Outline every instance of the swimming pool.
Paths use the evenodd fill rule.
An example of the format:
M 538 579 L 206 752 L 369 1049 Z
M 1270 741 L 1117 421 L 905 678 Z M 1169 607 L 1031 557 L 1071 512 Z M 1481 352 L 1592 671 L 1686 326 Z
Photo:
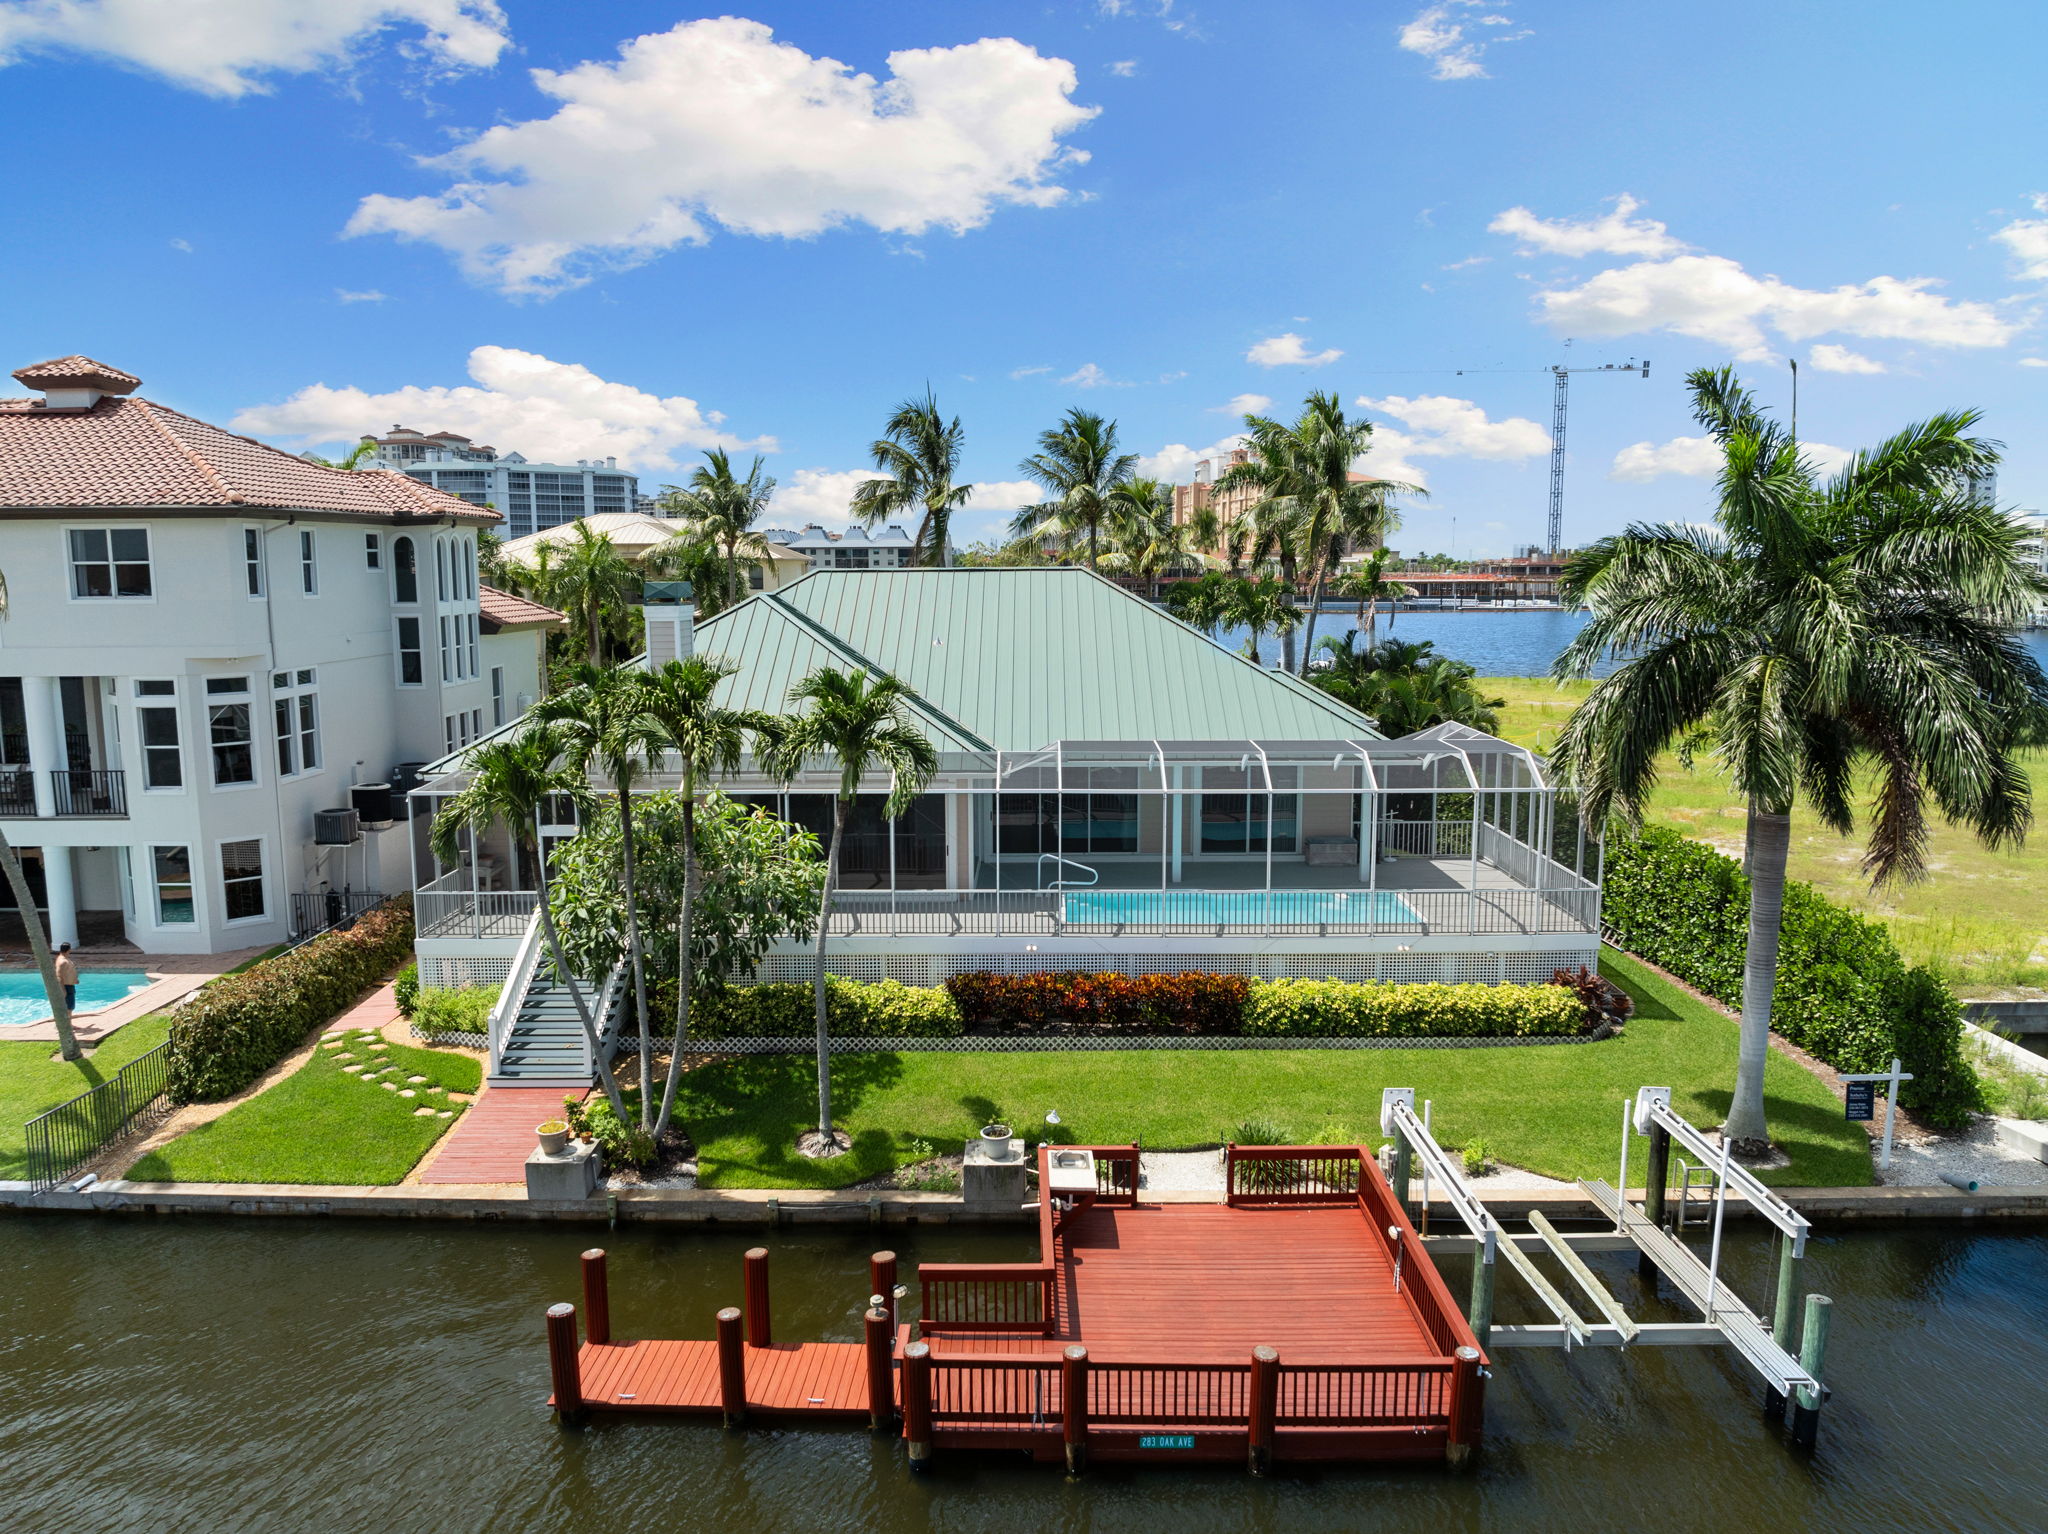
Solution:
M 1149 890 L 1121 891 L 1086 890 L 1063 893 L 1062 921 L 1069 925 L 1159 924 L 1201 926 L 1286 924 L 1291 925 L 1350 924 L 1419 925 L 1421 918 L 1405 900 L 1388 891 L 1226 891 Z
M 33 970 L 0 973 L 0 1027 L 34 1024 L 50 1020 L 51 1014 L 40 975 Z M 152 982 L 146 973 L 130 971 L 81 970 L 74 1012 L 84 1012 L 108 1007 L 149 986 Z

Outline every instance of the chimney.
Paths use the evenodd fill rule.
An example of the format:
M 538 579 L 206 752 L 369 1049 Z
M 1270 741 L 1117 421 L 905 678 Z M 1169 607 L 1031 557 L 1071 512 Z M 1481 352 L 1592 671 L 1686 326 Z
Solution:
M 670 661 L 688 658 L 694 650 L 694 592 L 689 581 L 648 581 L 643 583 L 642 606 L 645 640 L 645 666 L 650 672 L 658 670 Z
M 45 408 L 53 410 L 82 410 L 91 408 L 104 396 L 125 396 L 140 386 L 140 379 L 81 355 L 72 355 L 26 366 L 11 375 L 25 386 L 43 392 Z

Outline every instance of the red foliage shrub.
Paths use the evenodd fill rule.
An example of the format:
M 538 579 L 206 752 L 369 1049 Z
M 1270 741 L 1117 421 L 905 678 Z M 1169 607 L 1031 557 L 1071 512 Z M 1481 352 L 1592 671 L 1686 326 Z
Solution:
M 1014 975 L 987 972 L 956 973 L 945 982 L 968 1034 L 1057 1035 L 1235 1034 L 1242 1031 L 1243 1014 L 1250 987 L 1245 977 L 1201 972 L 1150 974 L 1133 977 L 1111 972 L 1048 972 Z

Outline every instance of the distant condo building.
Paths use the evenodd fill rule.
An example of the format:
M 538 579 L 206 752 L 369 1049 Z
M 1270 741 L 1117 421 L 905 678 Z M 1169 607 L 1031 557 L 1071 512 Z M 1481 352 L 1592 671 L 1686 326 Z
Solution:
M 424 433 L 396 424 L 388 433 L 361 439 L 376 448 L 375 465 L 396 469 L 472 504 L 492 506 L 504 515 L 504 535 L 519 538 L 592 515 L 633 512 L 640 504 L 636 475 L 618 469 L 615 458 L 579 460 L 574 464 L 532 463 L 515 451 L 501 456 L 496 449 L 451 432 Z
M 891 524 L 875 534 L 858 527 L 832 534 L 813 522 L 799 531 L 763 529 L 760 536 L 771 544 L 781 545 L 808 560 L 810 569 L 905 569 L 912 565 L 914 540 L 898 525 Z

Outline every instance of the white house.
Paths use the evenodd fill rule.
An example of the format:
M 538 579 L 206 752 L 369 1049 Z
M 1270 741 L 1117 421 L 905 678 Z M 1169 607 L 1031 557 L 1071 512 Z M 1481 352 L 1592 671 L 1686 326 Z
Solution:
M 475 535 L 500 517 L 397 472 L 329 470 L 135 395 L 137 378 L 81 356 L 27 366 L 12 375 L 41 398 L 0 400 L 0 563 L 10 602 L 0 629 L 0 816 L 45 904 L 54 940 L 119 937 L 149 953 L 205 953 L 269 944 L 323 923 L 344 890 L 352 897 L 407 888 L 406 772 L 511 721 L 542 690 L 544 633 L 561 615 L 479 585 Z M 349 840 L 344 820 L 317 836 L 319 812 L 353 808 L 366 827 Z
M 797 532 L 784 529 L 762 529 L 762 537 L 771 544 L 785 547 L 806 561 L 809 569 L 894 569 L 911 567 L 915 541 L 899 525 L 891 524 L 874 533 L 856 526 L 837 533 L 829 532 L 813 522 Z

